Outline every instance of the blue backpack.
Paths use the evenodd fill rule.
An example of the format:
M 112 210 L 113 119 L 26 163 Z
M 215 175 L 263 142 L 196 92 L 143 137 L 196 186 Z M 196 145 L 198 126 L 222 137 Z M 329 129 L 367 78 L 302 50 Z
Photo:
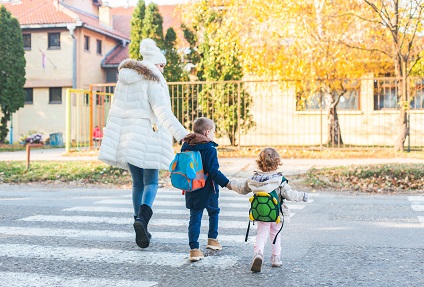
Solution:
M 169 167 L 171 182 L 172 186 L 179 189 L 183 190 L 183 192 L 191 192 L 199 189 L 205 186 L 205 184 L 207 177 L 203 171 L 203 167 L 201 155 L 199 151 L 185 151 L 183 152 L 177 153 L 174 159 L 171 163 Z

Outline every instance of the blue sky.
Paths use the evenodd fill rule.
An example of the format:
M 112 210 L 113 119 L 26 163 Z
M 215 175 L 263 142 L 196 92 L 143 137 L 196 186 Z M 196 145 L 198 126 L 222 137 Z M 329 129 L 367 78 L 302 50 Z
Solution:
M 119 6 L 125 6 L 128 4 L 127 3 L 131 6 L 135 6 L 138 1 L 139 0 L 110 0 L 108 1 L 110 5 L 110 6 L 114 7 Z M 159 5 L 171 5 L 188 2 L 188 0 L 153 0 L 154 4 L 155 3 Z M 146 4 L 152 2 L 152 0 L 145 0 Z

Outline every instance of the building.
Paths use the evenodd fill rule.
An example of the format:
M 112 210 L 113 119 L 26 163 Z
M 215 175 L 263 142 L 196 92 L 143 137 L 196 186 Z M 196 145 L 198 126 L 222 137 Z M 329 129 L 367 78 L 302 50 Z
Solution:
M 67 88 L 87 89 L 91 84 L 116 82 L 117 67 L 122 60 L 128 57 L 128 45 L 130 41 L 130 22 L 134 7 L 109 7 L 106 1 L 96 0 L 34 0 L 28 1 L 10 0 L 0 2 L 20 23 L 23 35 L 26 63 L 26 82 L 25 87 L 26 95 L 25 106 L 15 113 L 10 124 L 10 133 L 8 138 L 15 142 L 19 142 L 21 136 L 31 131 L 41 132 L 47 137 L 53 133 L 65 133 L 65 93 Z M 161 7 L 161 12 L 165 12 L 164 21 L 164 30 L 171 26 L 175 5 Z

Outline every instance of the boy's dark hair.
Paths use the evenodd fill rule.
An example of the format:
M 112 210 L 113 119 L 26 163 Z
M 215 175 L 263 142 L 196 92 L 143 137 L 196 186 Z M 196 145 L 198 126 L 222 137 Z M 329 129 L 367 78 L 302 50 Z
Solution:
M 207 130 L 211 130 L 215 128 L 215 125 L 214 121 L 208 118 L 204 117 L 200 117 L 195 120 L 193 124 L 193 131 L 196 133 L 204 135 Z

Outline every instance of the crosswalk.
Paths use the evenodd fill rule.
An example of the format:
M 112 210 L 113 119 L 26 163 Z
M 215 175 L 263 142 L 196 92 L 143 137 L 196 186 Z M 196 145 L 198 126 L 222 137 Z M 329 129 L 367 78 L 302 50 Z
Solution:
M 152 245 L 142 251 L 135 245 L 134 238 L 131 194 L 111 198 L 93 197 L 90 204 L 74 206 L 63 208 L 54 213 L 50 211 L 42 212 L 19 218 L 10 223 L 0 225 L 0 260 L 8 259 L 19 260 L 33 260 L 38 262 L 51 261 L 84 265 L 97 264 L 125 265 L 148 268 L 183 268 L 187 266 L 194 268 L 210 267 L 224 269 L 233 266 L 240 258 L 224 252 L 213 254 L 194 264 L 188 262 L 188 237 L 187 232 L 189 212 L 185 207 L 184 196 L 173 188 L 161 188 L 153 205 L 154 214 L 149 225 L 149 230 L 152 234 Z M 10 286 L 139 286 L 156 286 L 161 278 L 153 272 L 151 276 L 135 281 L 118 279 L 98 278 L 52 274 L 32 272 L 21 273 L 14 270 L 5 270 L 0 269 L 1 286 Z M 224 248 L 253 245 L 255 230 L 251 231 L 248 243 L 243 242 L 248 222 L 249 196 L 244 196 L 223 190 L 220 195 L 220 203 L 219 240 Z M 204 246 L 207 240 L 208 217 L 206 211 L 202 223 L 202 230 L 199 243 Z M 293 203 L 288 203 L 290 209 L 300 213 L 309 203 Z M 310 203 L 319 194 L 311 194 Z M 291 212 L 292 218 L 297 213 Z M 170 244 L 176 248 L 169 248 Z M 19 285 L 24 281 L 26 285 Z
M 408 199 L 411 204 L 411 208 L 416 212 L 422 214 L 422 216 L 418 215 L 417 214 L 418 221 L 422 224 L 424 224 L 424 196 L 408 196 Z

